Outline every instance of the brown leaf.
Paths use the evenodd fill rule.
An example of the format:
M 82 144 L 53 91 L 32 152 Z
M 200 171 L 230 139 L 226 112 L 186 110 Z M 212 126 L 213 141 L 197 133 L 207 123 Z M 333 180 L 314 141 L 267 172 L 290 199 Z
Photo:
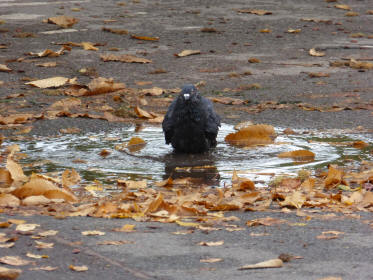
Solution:
M 266 144 L 271 144 L 276 136 L 275 130 L 274 130 L 273 126 L 262 124 L 257 124 L 259 125 L 254 125 L 243 128 L 237 132 L 228 134 L 225 138 L 225 141 L 232 145 L 243 147 L 241 146 L 248 146 Z
M 344 174 L 342 170 L 337 169 L 332 166 L 334 165 L 330 165 L 329 167 L 328 174 L 325 180 L 324 181 L 324 186 L 327 188 L 331 188 L 336 186 L 342 182 L 342 179 Z
M 103 27 L 102 30 L 103 31 L 112 33 L 122 35 L 127 35 L 129 33 L 128 30 L 122 29 L 118 29 Z
M 45 205 L 47 205 L 51 203 L 51 200 L 42 195 L 38 195 L 40 196 L 30 196 L 22 200 L 22 205 L 27 206 Z
M 259 63 L 262 61 L 260 59 L 253 57 L 251 58 L 250 59 L 249 57 L 248 62 L 253 63 Z
M 61 16 L 52 17 L 47 19 L 47 22 L 50 23 L 55 24 L 64 28 L 67 28 L 72 26 L 78 22 L 79 22 L 79 20 L 75 18 L 66 16 L 65 15 L 61 15 Z
M 311 78 L 327 77 L 330 77 L 330 74 L 329 73 L 317 72 L 311 72 L 307 74 L 309 75 L 308 76 Z
M 35 240 L 36 245 L 35 247 L 39 249 L 52 249 L 54 247 L 54 243 L 48 243 Z
M 335 239 L 339 238 L 341 234 L 344 234 L 344 232 L 334 231 L 324 231 L 326 232 L 322 232 L 322 234 L 317 236 L 318 239 L 322 239 L 326 240 Z
M 361 61 L 356 61 L 355 59 L 351 59 L 349 63 L 349 66 L 354 69 L 367 69 L 365 70 L 373 69 L 373 63 L 369 62 Z
M 246 265 L 239 268 L 239 270 L 254 269 L 272 268 L 278 268 L 283 266 L 283 261 L 280 259 L 272 259 L 266 261 L 254 264 Z
M 292 158 L 296 161 L 313 161 L 315 157 L 315 155 L 313 152 L 306 150 L 295 150 L 297 151 L 283 152 L 279 154 L 278 155 L 279 158 Z
M 36 64 L 36 66 L 41 67 L 55 67 L 57 66 L 57 62 L 48 62 L 44 63 Z
M 127 142 L 127 147 L 130 152 L 135 152 L 140 150 L 145 147 L 146 143 L 144 140 L 139 137 L 132 137 L 128 143 Z
M 132 55 L 124 54 L 120 55 L 108 54 L 103 54 L 105 55 L 101 55 L 101 59 L 106 62 L 109 61 L 118 61 L 126 63 L 150 63 L 153 61 L 143 58 L 137 57 Z
M 56 52 L 52 50 L 48 49 L 45 50 L 41 52 L 37 53 L 30 52 L 26 54 L 29 55 L 37 57 L 58 57 L 66 52 L 65 51 L 65 50 L 70 51 L 71 49 L 71 47 L 66 46 L 62 46 L 62 48 L 58 51 Z
M 211 101 L 218 103 L 229 105 L 239 105 L 247 103 L 247 101 L 235 98 L 227 97 L 221 97 L 219 98 L 211 98 L 210 97 Z
M 208 242 L 199 242 L 198 245 L 211 247 L 212 246 L 220 246 L 224 244 L 224 241 L 222 240 L 220 241 L 212 242 L 214 241 Z
M 159 37 L 155 37 L 143 36 L 132 34 L 131 37 L 133 39 L 141 40 L 150 41 L 159 41 Z
M 101 236 L 106 234 L 105 232 L 94 230 L 90 231 L 85 231 L 81 232 L 82 235 L 87 236 Z
M 85 95 L 94 95 L 112 92 L 122 89 L 123 89 L 127 86 L 123 83 L 115 83 L 113 79 L 111 78 L 107 78 L 99 77 L 94 79 L 87 85 L 89 90 L 89 91 L 84 94 Z
M 15 114 L 4 117 L 5 116 L 0 116 L 0 124 L 4 125 L 11 124 L 20 124 L 25 123 L 32 119 L 34 116 L 33 114 L 27 113 L 18 113 L 20 114 Z
M 350 16 L 351 17 L 355 16 L 359 16 L 359 13 L 358 12 L 350 11 L 348 12 L 347 13 L 346 11 L 345 16 Z
M 0 279 L 9 280 L 13 280 L 18 278 L 18 277 L 22 272 L 22 270 L 18 269 L 11 269 L 4 267 L 0 266 Z
M 282 206 L 290 206 L 299 209 L 302 207 L 306 200 L 306 196 L 304 195 L 299 191 L 295 191 L 290 195 L 286 196 L 284 201 L 278 203 Z
M 263 15 L 270 15 L 273 13 L 271 12 L 266 10 L 256 9 L 240 9 L 236 11 L 239 13 L 246 13 L 258 15 L 262 16 Z
M 183 51 L 177 54 L 174 55 L 178 57 L 183 57 L 192 55 L 196 55 L 201 53 L 200 50 L 183 50 Z
M 152 119 L 155 117 L 152 114 L 142 109 L 138 106 L 137 105 L 134 109 L 134 110 L 138 117 L 143 118 Z
M 141 94 L 143 94 L 153 96 L 157 96 L 162 95 L 165 91 L 164 89 L 157 87 L 152 87 L 154 88 L 146 89 L 141 90 Z

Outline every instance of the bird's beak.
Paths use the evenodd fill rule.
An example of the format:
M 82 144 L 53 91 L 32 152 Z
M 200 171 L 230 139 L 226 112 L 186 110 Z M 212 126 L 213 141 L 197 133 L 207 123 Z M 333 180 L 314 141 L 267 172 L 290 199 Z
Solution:
M 188 93 L 184 94 L 184 98 L 185 100 L 189 100 L 190 96 L 190 94 L 186 94 Z

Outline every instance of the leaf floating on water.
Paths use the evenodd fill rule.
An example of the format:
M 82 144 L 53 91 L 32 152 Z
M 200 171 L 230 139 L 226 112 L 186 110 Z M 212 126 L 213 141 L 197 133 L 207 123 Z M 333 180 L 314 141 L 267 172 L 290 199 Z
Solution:
M 242 129 L 235 133 L 231 133 L 226 136 L 225 139 L 226 142 L 232 145 L 242 147 L 246 147 L 256 145 L 261 145 L 270 144 L 274 143 L 274 139 L 276 138 L 276 134 L 273 126 L 269 125 L 261 124 L 257 124 L 259 125 L 254 125 L 242 128 Z
M 132 137 L 128 143 L 127 145 L 127 149 L 131 152 L 136 152 L 142 149 L 146 146 L 146 143 L 142 138 L 138 137 Z
M 283 266 L 283 261 L 280 259 L 273 259 L 262 262 L 261 262 L 254 264 L 246 265 L 239 268 L 239 270 L 254 269 L 272 268 L 278 268 Z
M 313 161 L 315 157 L 315 155 L 313 152 L 306 150 L 297 150 L 295 151 L 285 152 L 278 154 L 278 157 L 281 158 L 292 158 L 296 161 Z

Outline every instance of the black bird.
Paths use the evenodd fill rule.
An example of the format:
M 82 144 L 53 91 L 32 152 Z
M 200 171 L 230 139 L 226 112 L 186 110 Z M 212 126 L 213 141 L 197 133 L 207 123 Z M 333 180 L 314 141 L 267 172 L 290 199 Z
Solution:
M 220 118 L 215 112 L 211 101 L 201 96 L 195 86 L 188 84 L 183 87 L 181 92 L 177 98 L 176 97 L 169 107 L 164 119 L 162 126 L 165 136 L 166 144 L 172 143 L 171 144 L 176 153 L 201 153 L 206 151 L 217 144 L 216 139 L 219 127 L 220 127 Z

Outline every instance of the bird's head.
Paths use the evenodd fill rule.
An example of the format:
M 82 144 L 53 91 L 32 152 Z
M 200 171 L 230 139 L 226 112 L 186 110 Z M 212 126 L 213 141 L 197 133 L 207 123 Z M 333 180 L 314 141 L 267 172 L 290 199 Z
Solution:
M 184 85 L 180 94 L 180 95 L 183 100 L 184 101 L 191 102 L 196 101 L 199 97 L 199 93 L 197 89 L 194 85 L 190 84 L 186 84 L 188 85 Z

